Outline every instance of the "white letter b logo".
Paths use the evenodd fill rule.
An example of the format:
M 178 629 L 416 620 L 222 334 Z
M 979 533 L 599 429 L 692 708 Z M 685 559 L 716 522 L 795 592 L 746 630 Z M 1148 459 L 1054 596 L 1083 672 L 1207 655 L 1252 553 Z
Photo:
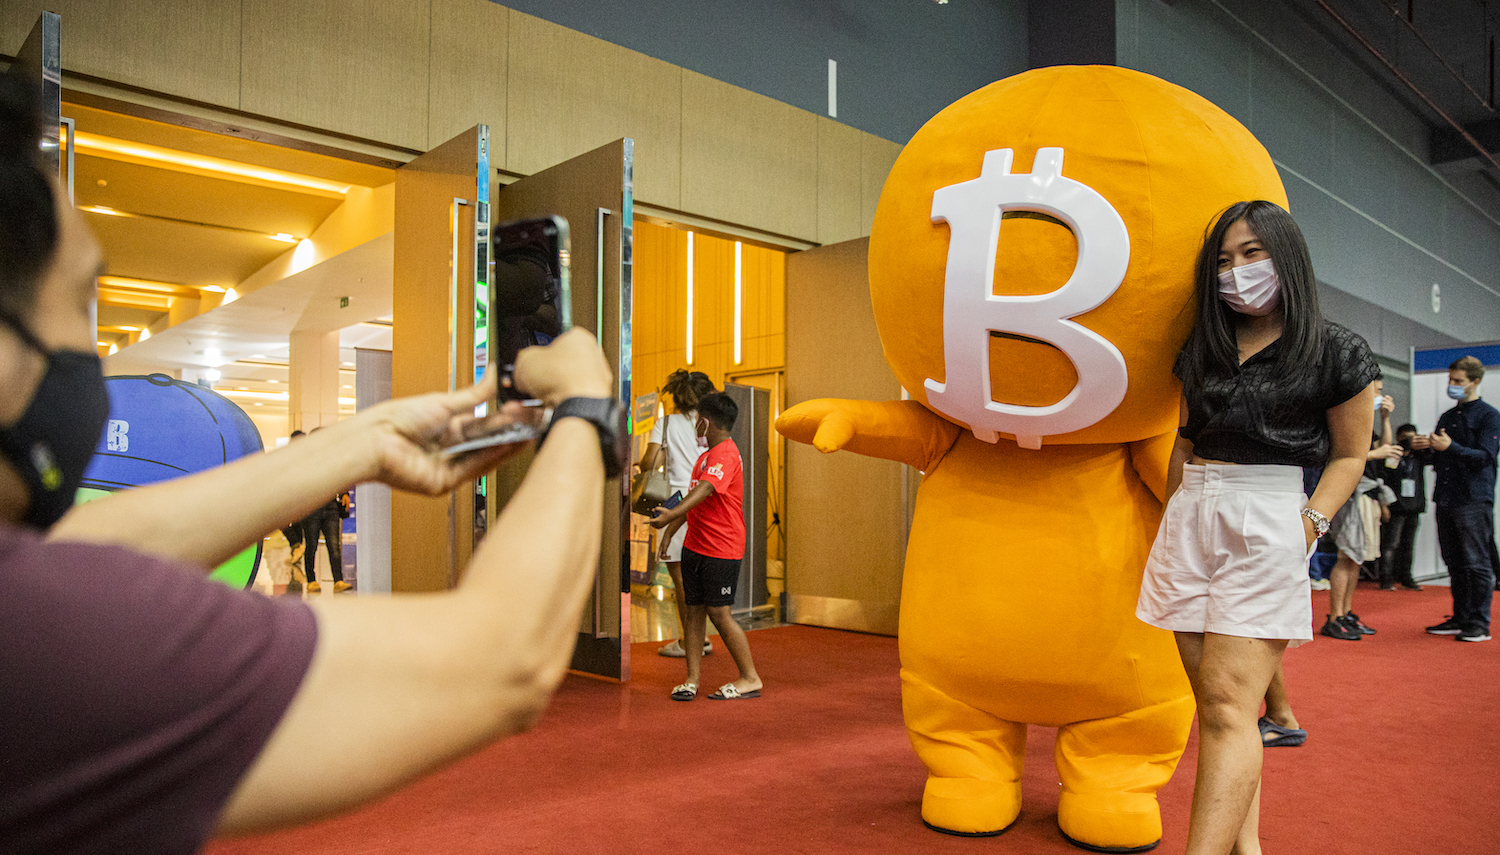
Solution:
M 130 426 L 127 421 L 110 419 L 107 424 L 106 433 L 106 446 L 109 451 L 116 452 L 123 452 L 128 451 L 129 447 L 128 431 Z
M 933 196 L 932 221 L 948 223 L 951 232 L 946 271 L 944 314 L 945 381 L 926 380 L 927 398 L 933 409 L 968 425 L 978 439 L 995 443 L 1000 432 L 1014 434 L 1020 447 L 1038 449 L 1043 437 L 1068 433 L 1093 425 L 1114 410 L 1124 398 L 1128 381 L 1127 367 L 1119 350 L 1105 338 L 1069 319 L 1100 306 L 1119 288 L 1128 267 L 1131 243 L 1122 218 L 1109 202 L 1091 187 L 1062 175 L 1063 148 L 1039 148 L 1031 174 L 1011 174 L 1013 150 L 987 151 L 979 178 L 940 188 Z M 1046 213 L 1069 225 L 1078 243 L 1077 265 L 1068 281 L 1054 292 L 1032 296 L 996 296 L 993 287 L 1002 213 L 1008 209 Z M 989 346 L 991 331 L 1009 332 L 1051 343 L 1068 356 L 1077 370 L 1078 384 L 1062 401 L 1046 406 L 1024 406 L 995 402 L 990 399 Z

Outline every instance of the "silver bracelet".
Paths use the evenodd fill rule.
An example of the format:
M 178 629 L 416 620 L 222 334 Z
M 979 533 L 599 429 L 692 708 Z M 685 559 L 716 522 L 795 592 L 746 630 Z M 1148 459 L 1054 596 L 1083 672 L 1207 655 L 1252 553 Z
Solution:
M 1322 537 L 1329 531 L 1331 524 L 1328 518 L 1316 510 L 1310 507 L 1306 507 L 1301 510 L 1301 515 L 1312 523 L 1315 531 L 1315 537 Z

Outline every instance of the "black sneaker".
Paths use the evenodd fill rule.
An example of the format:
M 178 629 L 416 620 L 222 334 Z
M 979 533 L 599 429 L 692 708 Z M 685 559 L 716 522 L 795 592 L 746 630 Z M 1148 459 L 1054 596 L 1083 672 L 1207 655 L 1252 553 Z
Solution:
M 1343 623 L 1341 618 L 1334 618 L 1329 616 L 1320 631 L 1321 635 L 1340 640 L 1362 640 L 1363 634 L 1356 629 L 1350 628 Z
M 1440 635 L 1457 636 L 1463 631 L 1464 627 L 1450 616 L 1441 623 L 1433 626 L 1427 627 L 1425 631 L 1429 634 Z
M 1488 630 L 1475 628 L 1468 628 L 1461 632 L 1456 636 L 1456 640 L 1466 642 L 1482 642 L 1492 640 Z
M 1341 617 L 1341 619 L 1346 627 L 1354 630 L 1364 635 L 1372 635 L 1376 634 L 1376 630 L 1363 624 L 1355 613 L 1351 612 Z

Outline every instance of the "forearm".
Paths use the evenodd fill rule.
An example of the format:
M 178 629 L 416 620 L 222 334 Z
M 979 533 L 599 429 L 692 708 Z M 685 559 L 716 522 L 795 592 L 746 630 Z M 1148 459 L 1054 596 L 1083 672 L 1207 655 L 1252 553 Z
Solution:
M 361 441 L 356 432 L 339 425 L 310 435 L 282 449 L 245 458 L 224 467 L 149 486 L 124 491 L 74 508 L 48 533 L 51 539 L 122 545 L 136 551 L 205 568 L 217 566 L 273 530 L 305 517 L 337 493 L 371 475 L 374 456 L 370 443 Z
M 1481 447 L 1476 448 L 1462 445 L 1457 442 L 1451 442 L 1447 449 L 1439 453 L 1453 456 L 1459 459 L 1467 468 L 1478 469 L 1495 465 L 1496 455 L 1494 450 Z
M 1166 490 L 1166 496 L 1169 500 L 1181 485 L 1184 465 L 1193 457 L 1193 442 L 1179 436 L 1175 441 L 1169 461 L 1168 468 Z
M 924 471 L 949 450 L 960 435 L 961 428 L 935 415 L 916 401 L 871 402 L 836 399 L 818 399 L 800 404 L 785 412 L 776 422 L 776 430 L 792 440 L 811 444 L 824 453 L 845 449 L 858 454 L 901 462 Z
M 685 519 L 676 519 L 667 525 L 662 531 L 660 537 L 660 543 L 665 544 L 669 544 L 675 536 L 677 531 L 685 524 Z
M 240 785 L 221 821 L 223 831 L 257 830 L 325 815 L 365 802 L 494 739 L 527 729 L 540 715 L 567 666 L 585 597 L 597 568 L 602 517 L 603 476 L 597 432 L 581 419 L 566 419 L 554 426 L 519 488 L 480 547 L 456 591 L 433 595 L 318 600 L 318 649 L 301 689 L 264 751 Z M 383 713 L 329 732 L 326 721 L 346 709 L 378 709 Z
M 1363 474 L 1365 461 L 1362 456 L 1346 456 L 1331 459 L 1325 469 L 1307 505 L 1329 519 L 1333 518 L 1338 511 L 1353 493 Z

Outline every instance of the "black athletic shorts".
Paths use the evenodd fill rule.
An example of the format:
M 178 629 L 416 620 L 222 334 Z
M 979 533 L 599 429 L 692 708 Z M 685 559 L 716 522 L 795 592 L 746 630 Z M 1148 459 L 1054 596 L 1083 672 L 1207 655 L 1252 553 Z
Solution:
M 740 572 L 741 559 L 728 559 L 705 556 L 684 547 L 681 554 L 680 574 L 683 582 L 684 602 L 689 605 L 724 606 L 733 605 L 737 583 Z

